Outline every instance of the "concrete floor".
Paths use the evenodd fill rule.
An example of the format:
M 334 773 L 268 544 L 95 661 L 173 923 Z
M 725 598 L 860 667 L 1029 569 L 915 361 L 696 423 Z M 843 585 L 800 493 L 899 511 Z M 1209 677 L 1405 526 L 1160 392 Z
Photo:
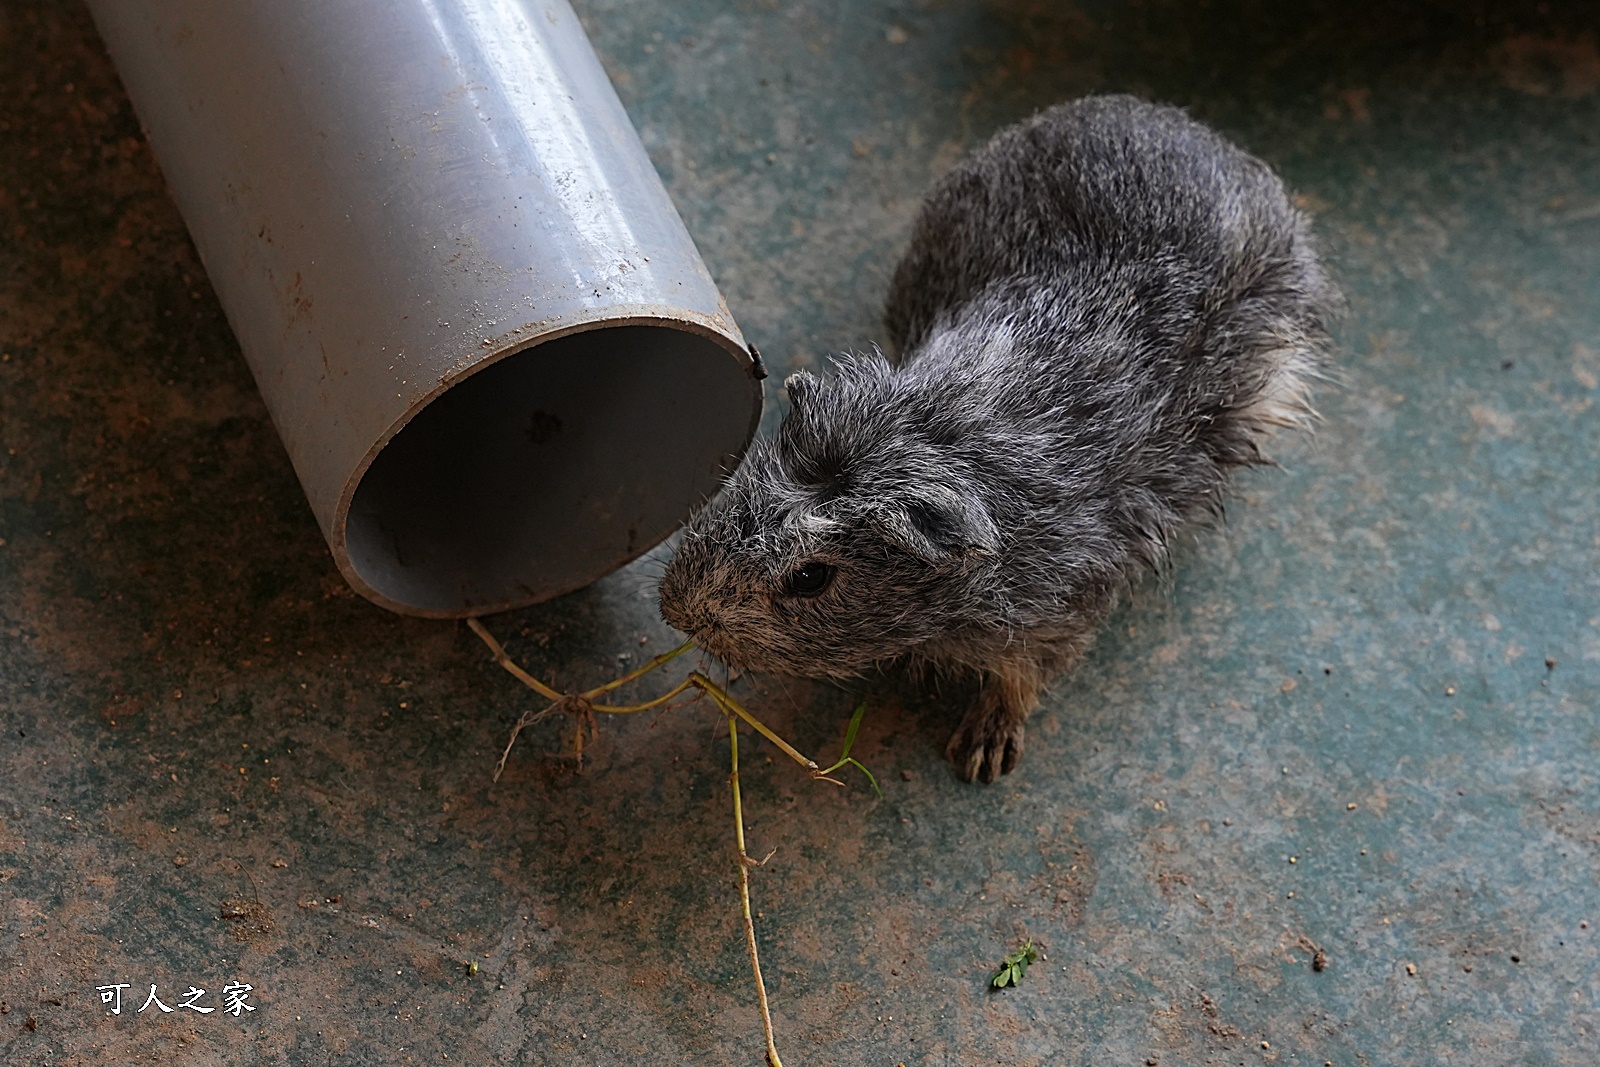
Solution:
M 753 878 L 760 934 L 786 1064 L 1594 1064 L 1600 1039 L 1600 491 L 1600 18 L 1591 4 L 970 0 L 579 0 L 590 31 L 732 309 L 779 374 L 879 338 L 878 306 L 919 196 L 940 172 L 1001 124 L 1083 91 L 1123 88 L 1181 103 L 1278 166 L 1316 214 L 1350 298 L 1339 387 L 1323 390 L 1321 434 L 1281 450 L 1286 468 L 1247 475 L 1226 523 L 1187 546 L 1169 588 L 1141 587 L 1037 718 L 1020 771 L 990 788 L 961 785 L 939 755 L 962 699 L 887 674 L 862 687 L 872 706 L 856 750 L 886 791 L 816 785 L 754 738 L 743 747 L 752 853 L 778 852 Z M 705 707 L 602 725 L 602 743 L 576 772 L 554 722 L 525 734 L 498 786 L 488 778 L 512 722 L 531 702 L 461 625 L 388 616 L 344 589 L 85 11 L 53 0 L 0 1 L 0 908 L 0 1061 L 9 1064 L 756 1064 L 762 1049 L 733 892 L 725 730 Z M 568 598 L 489 622 L 527 667 L 565 687 L 595 683 L 677 641 L 654 615 L 648 560 Z M 834 753 L 856 692 L 760 677 L 739 690 L 803 750 Z M 254 1013 L 136 1012 L 151 983 L 174 1008 L 192 984 L 215 1006 L 226 983 L 250 983 Z M 1019 989 L 990 992 L 991 969 L 1026 935 L 1047 951 Z M 109 1015 L 96 987 L 126 982 L 122 1014 Z

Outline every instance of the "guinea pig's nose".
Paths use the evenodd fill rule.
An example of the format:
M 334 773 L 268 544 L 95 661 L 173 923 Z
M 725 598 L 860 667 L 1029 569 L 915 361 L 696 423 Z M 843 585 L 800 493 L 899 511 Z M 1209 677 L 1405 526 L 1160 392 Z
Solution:
M 670 591 L 664 588 L 660 600 L 660 610 L 664 621 L 681 632 L 692 635 L 708 623 L 707 612 L 699 605 L 691 606 L 691 598 L 673 595 Z

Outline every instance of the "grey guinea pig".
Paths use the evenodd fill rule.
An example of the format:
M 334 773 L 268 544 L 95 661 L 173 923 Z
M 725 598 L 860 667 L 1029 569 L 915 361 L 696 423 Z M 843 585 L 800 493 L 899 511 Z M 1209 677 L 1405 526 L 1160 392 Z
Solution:
M 1339 291 L 1319 264 L 1308 224 L 1270 168 L 1175 108 L 1107 95 L 1056 106 L 1000 133 L 935 185 L 891 283 L 884 321 L 897 358 L 842 356 L 827 379 L 799 372 L 785 382 L 792 409 L 774 438 L 758 443 L 715 501 L 693 519 L 659 586 L 662 617 L 732 667 L 841 679 L 888 661 L 978 673 L 982 688 L 946 750 L 962 777 L 987 781 L 1014 768 L 1042 685 L 1079 661 L 1120 590 L 1142 570 L 1159 567 L 1184 525 L 1219 512 L 1232 468 L 1265 463 L 1259 444 L 1277 426 L 1306 427 L 1314 417 L 1307 393 L 1325 358 Z

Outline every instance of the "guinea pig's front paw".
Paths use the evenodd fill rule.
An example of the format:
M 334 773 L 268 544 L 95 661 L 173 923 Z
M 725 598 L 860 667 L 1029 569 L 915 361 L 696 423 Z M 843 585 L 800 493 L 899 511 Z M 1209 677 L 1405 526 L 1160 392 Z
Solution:
M 946 753 L 962 779 L 969 782 L 980 779 L 986 783 L 1013 770 L 1023 750 L 1025 731 L 1024 717 L 988 694 L 967 712 L 948 743 Z

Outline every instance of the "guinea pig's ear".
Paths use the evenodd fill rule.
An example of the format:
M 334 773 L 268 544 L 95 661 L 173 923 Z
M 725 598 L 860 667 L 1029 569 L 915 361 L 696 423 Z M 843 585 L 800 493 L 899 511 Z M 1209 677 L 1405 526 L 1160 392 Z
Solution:
M 990 555 L 998 550 L 998 531 L 984 504 L 977 496 L 947 485 L 925 484 L 895 494 L 883 502 L 880 514 L 888 534 L 918 557 L 930 563 L 941 563 L 964 557 Z
M 806 397 L 811 394 L 820 383 L 816 377 L 808 372 L 802 371 L 791 374 L 785 381 L 784 387 L 791 404 L 793 411 L 797 413 L 802 411 Z

